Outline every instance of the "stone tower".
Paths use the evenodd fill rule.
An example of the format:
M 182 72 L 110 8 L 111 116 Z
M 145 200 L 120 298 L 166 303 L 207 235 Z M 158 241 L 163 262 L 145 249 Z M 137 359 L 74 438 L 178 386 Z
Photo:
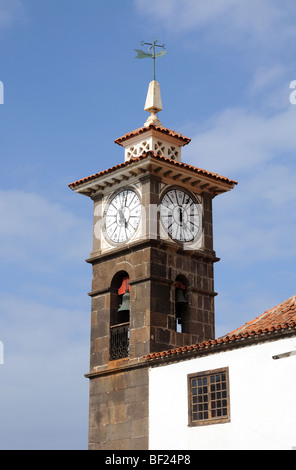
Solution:
M 124 161 L 115 166 L 70 184 L 71 189 L 92 199 L 94 207 L 93 249 L 87 262 L 92 265 L 91 316 L 90 370 L 87 376 L 90 380 L 89 449 L 126 450 L 148 449 L 149 408 L 148 403 L 148 367 L 145 356 L 149 354 L 199 342 L 215 337 L 213 264 L 218 260 L 213 248 L 212 211 L 212 198 L 232 189 L 237 182 L 182 162 L 181 155 L 182 147 L 190 143 L 190 139 L 162 125 L 156 115 L 162 108 L 159 84 L 154 79 L 149 85 L 145 108 L 150 115 L 143 126 L 114 141 L 124 148 Z

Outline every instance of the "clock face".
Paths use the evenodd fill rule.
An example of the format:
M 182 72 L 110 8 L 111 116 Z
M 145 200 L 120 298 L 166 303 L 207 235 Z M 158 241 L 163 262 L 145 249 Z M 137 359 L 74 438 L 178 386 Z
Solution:
M 200 234 L 202 221 L 201 218 L 201 211 L 199 205 L 185 192 L 180 189 L 171 189 L 165 193 L 161 201 L 160 214 L 162 222 L 167 232 L 172 239 L 184 242 L 188 242 L 192 241 Z
M 105 216 L 105 229 L 108 236 L 114 243 L 121 243 L 126 241 L 132 237 L 138 228 L 141 214 L 141 205 L 140 200 L 136 192 L 130 189 L 126 189 L 118 193 L 111 201 L 108 206 Z

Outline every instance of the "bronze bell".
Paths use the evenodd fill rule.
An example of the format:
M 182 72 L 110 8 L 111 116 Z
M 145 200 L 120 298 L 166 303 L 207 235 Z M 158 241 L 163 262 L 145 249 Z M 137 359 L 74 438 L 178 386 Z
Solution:
M 130 294 L 131 293 L 127 292 L 123 295 L 122 299 L 122 303 L 118 310 L 118 312 L 130 312 Z
M 176 296 L 175 301 L 176 299 L 176 304 L 181 306 L 186 304 L 188 302 L 185 299 L 184 290 L 180 288 L 177 288 L 176 291 Z

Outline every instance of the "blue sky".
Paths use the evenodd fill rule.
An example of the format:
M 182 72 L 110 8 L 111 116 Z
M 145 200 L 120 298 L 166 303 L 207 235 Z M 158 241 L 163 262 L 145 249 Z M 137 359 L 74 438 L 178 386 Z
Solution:
M 290 84 L 295 78 L 296 3 L 292 0 L 210 0 L 38 0 L 0 0 L 0 80 L 4 85 L 4 104 L 0 106 L 0 155 L 1 159 L 0 220 L 0 339 L 4 345 L 4 364 L 0 366 L 0 449 L 87 449 L 88 389 L 89 344 L 91 267 L 83 261 L 90 255 L 92 239 L 92 205 L 89 199 L 71 192 L 67 184 L 123 161 L 123 149 L 113 143 L 116 138 L 143 125 L 148 116 L 143 110 L 149 82 L 152 78 L 152 64 L 147 60 L 135 60 L 134 49 L 141 48 L 141 41 L 151 41 L 153 36 L 166 45 L 168 53 L 157 62 L 156 77 L 160 84 L 164 109 L 159 116 L 162 124 L 193 139 L 183 150 L 183 161 L 236 180 L 240 183 L 233 191 L 214 200 L 214 242 L 217 255 L 221 260 L 215 267 L 216 313 L 217 336 L 227 333 L 295 294 L 296 226 L 295 206 L 296 192 L 296 106 L 290 102 Z

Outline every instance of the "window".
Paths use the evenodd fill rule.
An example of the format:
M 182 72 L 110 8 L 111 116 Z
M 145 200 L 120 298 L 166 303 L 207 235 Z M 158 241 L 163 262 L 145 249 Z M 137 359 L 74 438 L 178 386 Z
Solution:
M 194 426 L 228 422 L 230 421 L 229 386 L 229 379 L 228 368 L 223 369 L 219 369 L 188 375 L 188 397 L 189 401 L 188 405 L 189 421 L 189 426 Z

